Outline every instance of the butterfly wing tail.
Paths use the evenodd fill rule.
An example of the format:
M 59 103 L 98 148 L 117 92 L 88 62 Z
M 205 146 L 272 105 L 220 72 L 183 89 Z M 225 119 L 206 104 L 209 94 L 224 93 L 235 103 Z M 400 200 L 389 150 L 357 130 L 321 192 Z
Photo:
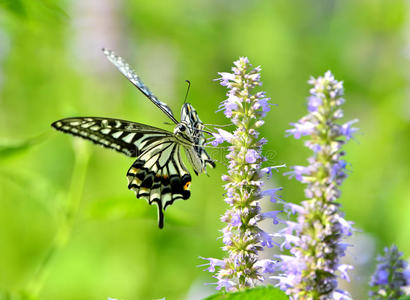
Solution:
M 164 215 L 162 210 L 159 206 L 158 204 L 158 225 L 161 230 L 164 226 Z
M 169 205 L 172 205 L 175 200 L 180 199 L 187 200 L 190 196 L 189 188 L 191 181 L 191 176 L 187 173 L 176 172 L 174 167 L 175 173 L 168 174 L 167 168 L 156 170 L 147 168 L 147 162 L 141 159 L 137 159 L 130 168 L 127 173 L 128 184 L 128 188 L 134 191 L 137 198 L 141 198 L 147 200 L 150 205 L 154 203 L 158 205 L 158 224 L 159 228 L 163 228 L 164 224 L 164 212 Z

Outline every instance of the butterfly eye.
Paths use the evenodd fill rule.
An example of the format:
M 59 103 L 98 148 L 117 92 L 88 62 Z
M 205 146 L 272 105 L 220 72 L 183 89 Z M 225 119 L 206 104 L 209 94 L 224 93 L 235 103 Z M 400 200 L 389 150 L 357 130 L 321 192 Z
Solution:
M 181 131 L 185 131 L 186 130 L 186 126 L 184 125 L 179 125 L 179 130 Z

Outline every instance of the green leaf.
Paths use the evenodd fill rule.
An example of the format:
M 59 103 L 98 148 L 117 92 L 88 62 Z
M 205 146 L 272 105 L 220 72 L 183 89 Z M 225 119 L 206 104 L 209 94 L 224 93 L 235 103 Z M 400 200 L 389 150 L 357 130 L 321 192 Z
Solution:
M 219 293 L 204 299 L 207 300 L 263 300 L 267 299 L 278 300 L 288 300 L 289 298 L 285 293 L 278 288 L 271 286 L 263 286 L 254 288 L 232 293 Z
M 400 297 L 399 300 L 410 300 L 410 295 L 408 295 L 406 296 Z

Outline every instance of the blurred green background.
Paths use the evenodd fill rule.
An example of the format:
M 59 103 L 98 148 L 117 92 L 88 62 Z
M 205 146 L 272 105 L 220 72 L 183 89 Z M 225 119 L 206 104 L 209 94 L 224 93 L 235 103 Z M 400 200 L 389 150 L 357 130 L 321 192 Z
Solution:
M 203 284 L 215 280 L 198 265 L 205 263 L 198 256 L 221 258 L 220 217 L 226 207 L 220 175 L 226 170 L 222 163 L 207 176 L 193 177 L 190 201 L 179 201 L 167 210 L 164 230 L 157 229 L 156 208 L 136 198 L 127 188 L 126 172 L 133 160 L 119 154 L 53 131 L 49 124 L 58 119 L 71 116 L 104 116 L 131 120 L 173 130 L 166 117 L 121 75 L 102 55 L 101 46 L 113 49 L 127 60 L 156 95 L 171 106 L 178 117 L 185 93 L 185 78 L 192 82 L 189 99 L 205 123 L 227 124 L 223 114 L 215 112 L 226 91 L 214 80 L 219 72 L 228 71 L 239 56 L 248 56 L 251 62 L 262 67 L 263 88 L 277 105 L 268 115 L 261 134 L 270 141 L 264 149 L 271 165 L 285 163 L 289 166 L 304 163 L 309 153 L 300 141 L 285 137 L 285 130 L 306 113 L 305 99 L 309 92 L 308 78 L 330 70 L 344 83 L 347 102 L 344 107 L 346 120 L 360 118 L 360 131 L 346 147 L 351 173 L 344 185 L 341 199 L 347 220 L 354 221 L 359 231 L 353 239 L 348 259 L 356 268 L 351 285 L 346 285 L 355 299 L 365 299 L 368 277 L 374 266 L 373 257 L 386 245 L 394 243 L 408 255 L 410 248 L 410 109 L 409 94 L 410 24 L 409 1 L 300 1 L 280 0 L 232 1 L 186 0 L 164 1 L 114 0 L 0 0 L 0 292 L 3 297 L 25 291 L 42 299 L 104 299 L 111 297 L 127 300 L 144 299 L 197 299 L 213 293 L 215 287 Z M 283 199 L 294 202 L 303 201 L 303 186 L 279 173 L 267 185 L 284 186 Z M 214 157 L 223 161 L 223 152 L 212 150 Z M 63 221 L 67 210 L 71 216 Z

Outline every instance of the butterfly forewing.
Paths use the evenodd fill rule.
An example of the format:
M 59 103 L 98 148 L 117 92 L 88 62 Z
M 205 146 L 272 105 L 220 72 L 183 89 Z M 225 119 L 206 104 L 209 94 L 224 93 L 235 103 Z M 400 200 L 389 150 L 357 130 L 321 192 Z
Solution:
M 126 63 L 124 59 L 116 55 L 112 50 L 102 49 L 104 53 L 111 63 L 113 63 L 124 76 L 133 84 L 159 108 L 176 124 L 178 124 L 178 122 L 173 115 L 172 110 L 163 102 L 158 99 L 148 88 L 141 80 L 134 70 L 130 67 L 128 63 Z
M 52 127 L 60 131 L 74 135 L 85 139 L 90 140 L 96 144 L 113 149 L 126 155 L 131 157 L 135 157 L 142 153 L 144 147 L 149 145 L 154 141 L 161 140 L 167 138 L 174 139 L 173 134 L 167 131 L 154 127 L 143 124 L 117 119 L 91 117 L 80 117 L 76 118 L 66 118 L 52 123 Z

